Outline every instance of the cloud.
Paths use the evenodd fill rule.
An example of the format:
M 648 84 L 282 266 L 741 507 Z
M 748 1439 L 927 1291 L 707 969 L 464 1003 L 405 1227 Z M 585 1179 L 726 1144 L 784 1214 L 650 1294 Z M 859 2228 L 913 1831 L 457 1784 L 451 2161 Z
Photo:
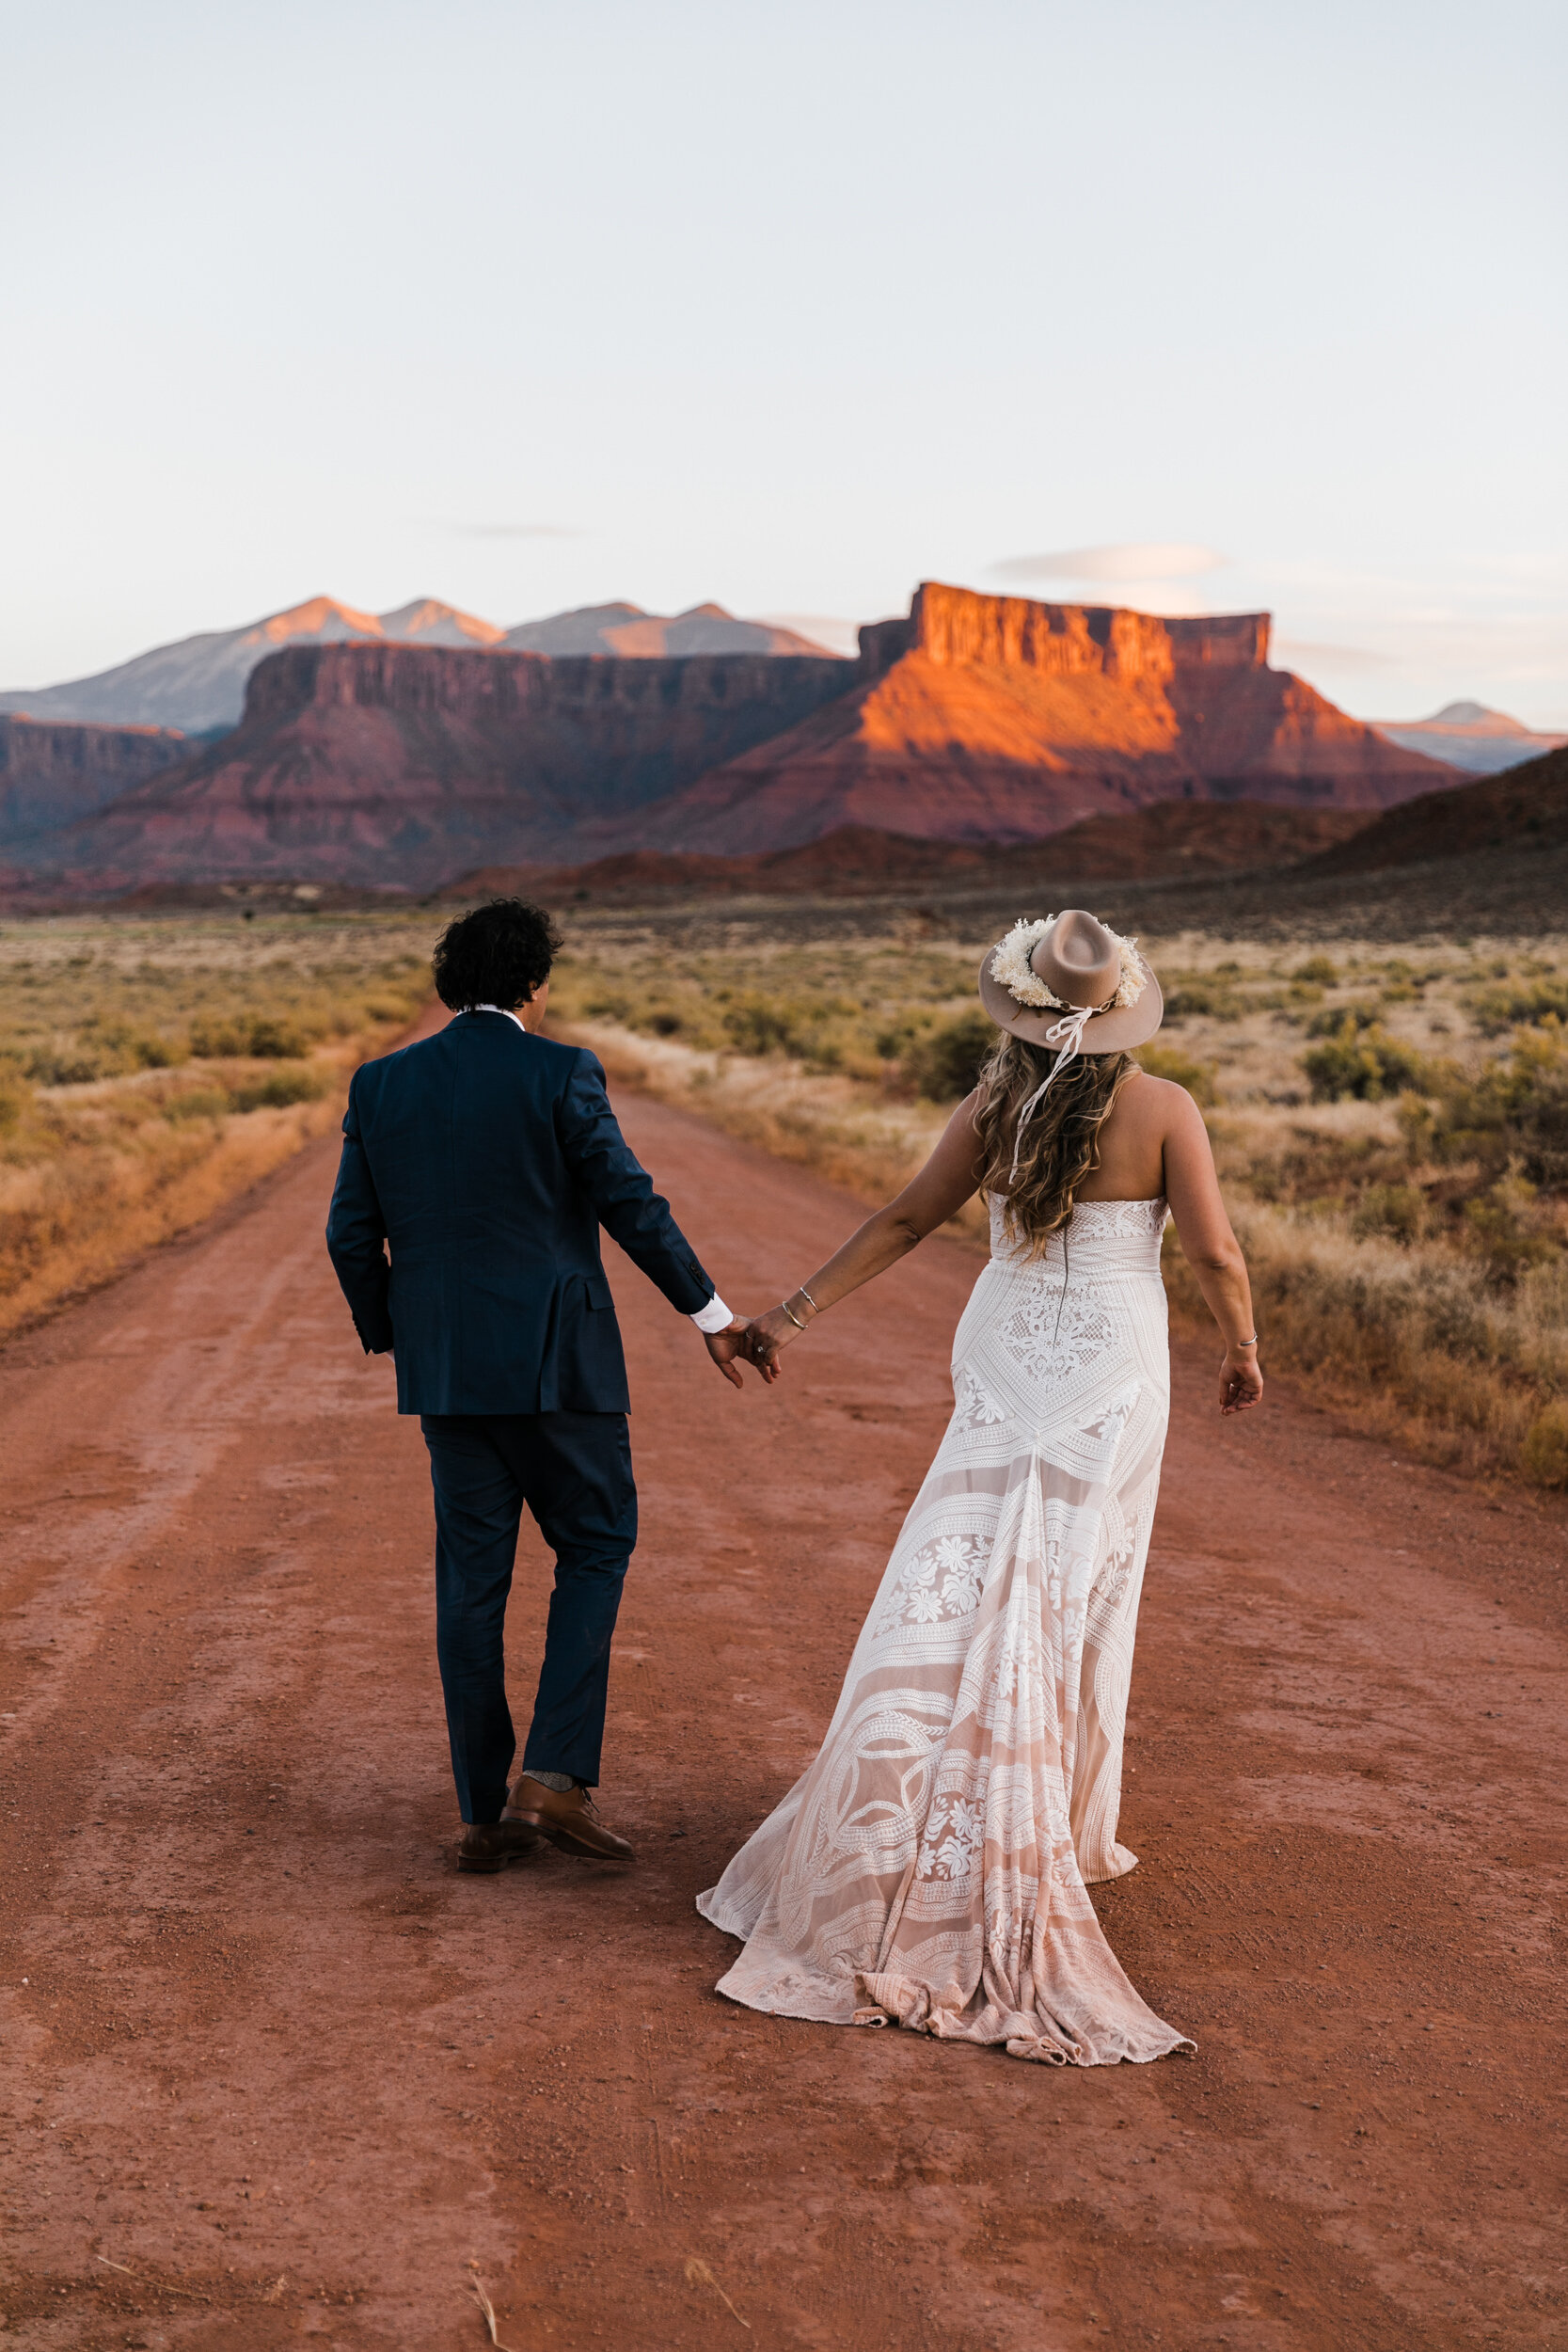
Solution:
M 1001 560 L 990 567 L 993 577 L 1019 580 L 1059 580 L 1126 582 L 1173 580 L 1226 568 L 1230 560 L 1211 548 L 1184 543 L 1118 543 Z
M 1273 650 L 1275 659 L 1291 664 L 1328 665 L 1346 670 L 1397 669 L 1401 664 L 1393 656 L 1367 648 L 1314 642 L 1284 637 L 1275 640 Z
M 470 522 L 450 521 L 440 527 L 457 535 L 483 538 L 518 539 L 538 538 L 572 538 L 588 535 L 584 528 L 546 523 Z

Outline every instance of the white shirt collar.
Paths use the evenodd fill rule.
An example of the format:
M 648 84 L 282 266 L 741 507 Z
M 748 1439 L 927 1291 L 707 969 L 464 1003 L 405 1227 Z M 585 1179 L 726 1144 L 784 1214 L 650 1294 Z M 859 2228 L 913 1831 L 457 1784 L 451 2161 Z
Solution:
M 464 1009 L 473 1012 L 483 1012 L 499 1013 L 515 1022 L 519 1028 L 527 1034 L 526 1025 L 515 1012 L 493 1004 L 474 1004 Z

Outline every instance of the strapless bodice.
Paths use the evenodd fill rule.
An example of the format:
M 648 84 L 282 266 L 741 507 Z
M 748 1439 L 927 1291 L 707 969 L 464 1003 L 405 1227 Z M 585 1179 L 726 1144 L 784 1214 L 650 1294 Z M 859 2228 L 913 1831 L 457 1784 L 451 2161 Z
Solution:
M 1010 1239 L 1006 1229 L 1002 1196 L 989 1195 L 992 1261 L 1013 1272 L 1037 1272 L 1060 1279 L 1066 1270 L 1112 1273 L 1159 1273 L 1163 1233 L 1170 1213 L 1164 1198 L 1079 1202 L 1062 1232 L 1053 1234 L 1043 1257 L 1033 1260 Z

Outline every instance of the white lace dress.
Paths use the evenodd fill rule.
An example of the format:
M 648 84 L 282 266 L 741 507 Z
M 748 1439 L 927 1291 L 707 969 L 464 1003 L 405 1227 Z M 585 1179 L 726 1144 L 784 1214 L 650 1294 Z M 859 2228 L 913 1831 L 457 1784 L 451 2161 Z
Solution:
M 900 1534 L 816 1759 L 697 1904 L 707 1919 L 746 1944 L 718 1989 L 760 2010 L 838 2024 L 903 2025 L 945 2038 L 1001 2043 L 1020 2058 L 1084 2064 L 1151 2059 L 1190 2043 L 1145 2005 L 1108 1947 L 1085 1886 L 1130 1871 L 1137 1858 L 1117 1842 L 1123 1738 L 1136 1618 L 1168 1414 L 1168 1342 L 1159 1252 L 1167 1206 L 1158 1200 L 1082 1203 L 1042 1261 L 1029 1263 L 1010 1249 L 993 1200 L 991 1253 L 955 1333 L 953 1419 Z

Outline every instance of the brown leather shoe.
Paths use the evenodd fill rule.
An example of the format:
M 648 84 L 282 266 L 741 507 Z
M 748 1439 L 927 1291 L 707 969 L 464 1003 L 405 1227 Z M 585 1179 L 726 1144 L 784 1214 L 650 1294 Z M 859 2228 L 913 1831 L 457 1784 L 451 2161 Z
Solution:
M 459 1872 L 494 1873 L 536 1847 L 539 1841 L 537 1830 L 504 1817 L 499 1823 L 467 1825 L 458 1850 L 457 1866 Z
M 502 1817 L 502 1826 L 516 1824 L 551 1842 L 563 1852 L 586 1858 L 621 1862 L 635 1860 L 635 1851 L 628 1842 L 609 1830 L 599 1819 L 590 1792 L 584 1788 L 557 1792 L 524 1774 L 511 1791 Z

